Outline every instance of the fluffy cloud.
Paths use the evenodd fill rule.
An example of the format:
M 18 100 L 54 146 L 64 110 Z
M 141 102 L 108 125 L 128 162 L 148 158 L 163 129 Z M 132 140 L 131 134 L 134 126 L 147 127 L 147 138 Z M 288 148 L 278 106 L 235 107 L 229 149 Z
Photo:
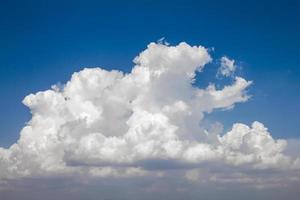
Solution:
M 108 71 L 100 68 L 84 69 L 73 74 L 71 80 L 62 86 L 54 86 L 49 90 L 28 95 L 22 102 L 31 109 L 32 118 L 21 131 L 19 140 L 8 149 L 0 148 L 0 179 L 13 179 L 24 177 L 83 174 L 97 177 L 116 176 L 120 177 L 154 175 L 161 176 L 164 170 L 174 167 L 197 170 L 188 172 L 184 176 L 190 179 L 195 179 L 200 167 L 207 164 L 213 168 L 217 166 L 231 166 L 241 169 L 262 170 L 268 169 L 289 170 L 299 169 L 299 160 L 283 153 L 288 143 L 284 140 L 277 140 L 272 137 L 265 126 L 257 121 L 250 126 L 238 123 L 234 124 L 231 131 L 222 135 L 207 131 L 199 125 L 205 114 L 210 113 L 217 109 L 233 108 L 235 104 L 247 101 L 249 97 L 246 90 L 252 82 L 240 77 L 234 77 L 232 84 L 225 86 L 221 89 L 217 89 L 213 83 L 206 88 L 199 88 L 193 85 L 196 72 L 203 72 L 204 66 L 212 60 L 207 50 L 201 46 L 191 46 L 183 42 L 176 46 L 152 43 L 134 59 L 135 65 L 130 73 L 126 74 L 116 70 Z M 220 73 L 225 76 L 229 76 L 235 70 L 234 63 L 224 56 L 221 63 Z M 156 170 L 150 169 L 153 165 Z

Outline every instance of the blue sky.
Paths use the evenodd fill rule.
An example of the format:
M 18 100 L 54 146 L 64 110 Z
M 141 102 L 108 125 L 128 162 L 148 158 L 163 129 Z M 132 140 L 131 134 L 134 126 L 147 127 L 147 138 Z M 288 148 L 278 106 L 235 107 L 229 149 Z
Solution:
M 1 1 L 0 12 L 0 80 L 1 99 L 0 132 L 0 146 L 9 146 L 19 138 L 19 131 L 30 118 L 29 110 L 20 102 L 28 94 L 47 89 L 52 85 L 58 82 L 66 82 L 74 71 L 78 71 L 84 67 L 100 66 L 106 69 L 117 69 L 128 72 L 133 65 L 132 59 L 151 42 L 166 36 L 167 41 L 174 45 L 182 41 L 195 45 L 200 45 L 216 48 L 212 55 L 215 59 L 225 55 L 236 60 L 242 68 L 241 73 L 249 80 L 253 80 L 254 84 L 248 89 L 253 98 L 246 103 L 238 105 L 234 110 L 212 114 L 211 119 L 222 121 L 227 129 L 235 122 L 240 121 L 248 124 L 255 120 L 263 122 L 271 131 L 274 138 L 296 138 L 300 136 L 300 125 L 298 116 L 300 111 L 300 62 L 299 58 L 300 40 L 299 36 L 300 32 L 300 4 L 296 1 L 262 1 L 258 2 L 222 1 L 151 1 L 133 1 L 129 2 L 113 1 L 108 2 L 92 1 L 45 1 Z M 200 84 L 208 84 L 209 77 L 200 77 Z

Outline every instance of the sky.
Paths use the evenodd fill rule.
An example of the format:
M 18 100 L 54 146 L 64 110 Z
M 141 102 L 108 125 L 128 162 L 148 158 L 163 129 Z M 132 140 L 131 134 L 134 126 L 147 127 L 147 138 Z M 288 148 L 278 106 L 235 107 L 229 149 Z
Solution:
M 0 1 L 0 89 L 2 93 L 0 103 L 0 183 L 3 183 L 0 193 L 4 199 L 38 199 L 43 193 L 54 194 L 59 198 L 70 199 L 99 199 L 99 194 L 108 199 L 138 199 L 142 193 L 145 199 L 151 199 L 150 193 L 156 192 L 158 198 L 198 199 L 199 195 L 206 199 L 258 198 L 263 199 L 272 197 L 296 199 L 300 185 L 299 171 L 300 103 L 300 72 L 298 55 L 300 47 L 300 3 L 296 1 L 194 1 L 71 1 L 13 1 Z M 115 195 L 116 191 L 125 192 L 124 197 Z M 242 137 L 242 141 L 237 142 L 234 138 Z M 24 190 L 31 191 L 24 196 Z M 289 180 L 293 176 L 298 178 Z

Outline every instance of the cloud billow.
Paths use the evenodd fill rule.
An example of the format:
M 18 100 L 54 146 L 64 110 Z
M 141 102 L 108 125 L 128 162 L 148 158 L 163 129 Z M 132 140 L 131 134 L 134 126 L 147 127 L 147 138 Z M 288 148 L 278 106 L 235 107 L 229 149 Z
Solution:
M 196 72 L 203 72 L 205 65 L 212 61 L 207 49 L 201 46 L 191 46 L 183 42 L 175 46 L 158 43 L 151 43 L 134 60 L 135 65 L 130 73 L 125 73 L 115 70 L 109 71 L 99 68 L 87 68 L 73 74 L 71 80 L 61 87 L 55 86 L 48 90 L 28 95 L 22 102 L 31 109 L 32 118 L 21 131 L 19 140 L 8 149 L 0 148 L 0 179 L 15 179 L 26 177 L 68 175 L 74 176 L 83 174 L 93 177 L 106 177 L 115 176 L 119 177 L 146 176 L 157 171 L 161 175 L 171 169 L 179 169 L 185 171 L 183 177 L 194 181 L 198 177 L 202 165 L 213 169 L 221 166 L 234 167 L 239 172 L 240 176 L 247 176 L 247 170 L 264 170 L 273 169 L 291 172 L 300 169 L 300 163 L 299 159 L 284 153 L 287 144 L 286 140 L 274 139 L 263 124 L 255 121 L 251 126 L 239 123 L 234 124 L 230 131 L 222 135 L 218 133 L 209 132 L 198 124 L 204 119 L 204 113 L 210 113 L 217 109 L 233 108 L 235 104 L 245 102 L 249 99 L 247 88 L 253 83 L 241 77 L 233 77 L 233 83 L 218 90 L 213 83 L 205 88 L 199 88 L 193 85 Z M 230 72 L 225 71 L 225 76 L 229 76 Z M 240 180 L 234 176 L 231 180 Z

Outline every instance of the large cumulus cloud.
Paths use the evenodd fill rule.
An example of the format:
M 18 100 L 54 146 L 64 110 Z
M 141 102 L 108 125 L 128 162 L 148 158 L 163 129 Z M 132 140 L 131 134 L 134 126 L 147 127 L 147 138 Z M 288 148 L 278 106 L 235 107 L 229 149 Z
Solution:
M 250 126 L 238 123 L 234 124 L 229 132 L 222 134 L 206 130 L 200 125 L 206 113 L 210 113 L 217 109 L 224 109 L 233 108 L 236 103 L 248 101 L 247 88 L 253 83 L 241 77 L 232 77 L 232 84 L 219 89 L 213 84 L 205 88 L 199 88 L 193 85 L 196 77 L 196 72 L 203 72 L 205 65 L 212 61 L 207 49 L 201 46 L 191 46 L 183 42 L 175 46 L 170 46 L 159 43 L 150 43 L 147 48 L 134 59 L 135 65 L 130 73 L 125 74 L 120 71 L 109 71 L 99 68 L 87 68 L 73 74 L 71 80 L 62 86 L 54 86 L 49 90 L 28 95 L 22 102 L 31 109 L 32 118 L 21 131 L 19 140 L 8 149 L 0 148 L 0 179 L 16 179 L 22 177 L 65 175 L 114 176 L 122 177 L 135 176 L 144 176 L 150 173 L 155 173 L 159 176 L 170 168 L 177 166 L 187 173 L 181 177 L 196 179 L 202 166 L 209 166 L 215 168 L 222 166 L 230 166 L 240 170 L 239 174 L 247 174 L 244 169 L 257 170 L 275 169 L 289 171 L 298 170 L 300 165 L 299 159 L 288 155 L 284 153 L 288 141 L 273 138 L 263 124 L 259 122 L 255 122 Z M 149 169 L 158 162 L 156 170 Z

